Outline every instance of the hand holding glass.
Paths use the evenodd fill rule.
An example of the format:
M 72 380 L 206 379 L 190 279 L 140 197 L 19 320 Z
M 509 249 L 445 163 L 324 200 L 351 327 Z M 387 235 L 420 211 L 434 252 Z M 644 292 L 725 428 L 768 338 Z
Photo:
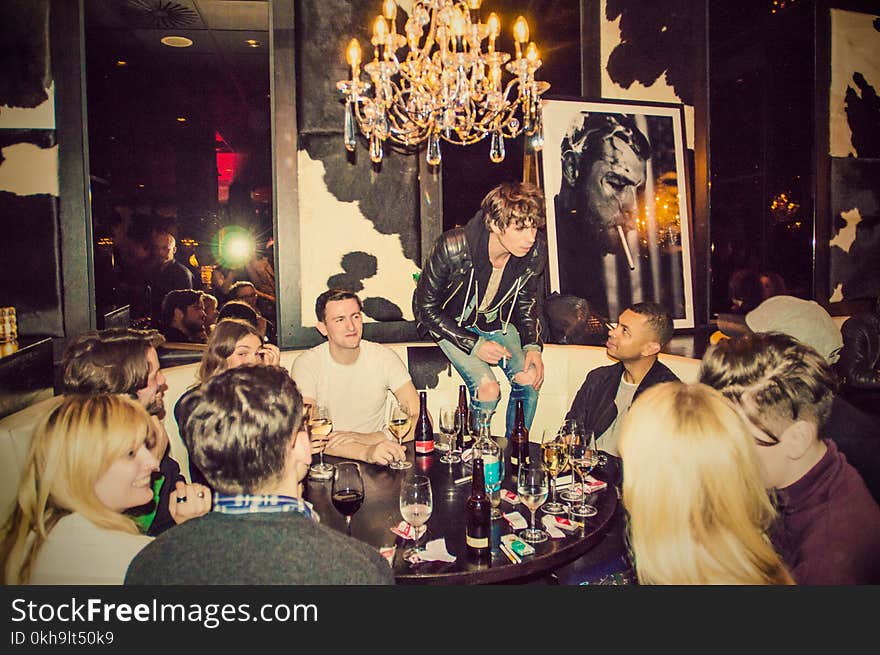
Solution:
M 344 462 L 337 465 L 334 473 L 331 494 L 331 499 L 334 506 L 346 519 L 347 534 L 351 536 L 351 518 L 360 508 L 364 499 L 364 486 L 359 467 L 355 462 Z
M 400 402 L 392 401 L 389 412 L 388 423 L 388 429 L 397 440 L 402 447 L 403 440 L 410 430 L 412 425 L 412 421 L 408 406 L 404 403 Z M 406 469 L 412 466 L 411 462 L 404 459 L 390 462 L 389 467 L 393 469 Z
M 425 525 L 432 513 L 433 503 L 432 490 L 430 481 L 426 476 L 418 475 L 409 476 L 402 482 L 399 499 L 399 506 L 402 518 L 414 528 L 414 544 L 404 555 L 405 559 L 424 551 L 419 546 L 419 540 L 421 536 L 420 528 Z
M 326 406 L 318 405 L 306 405 L 308 420 L 310 438 L 314 436 L 326 437 L 332 432 L 333 424 L 328 410 Z M 324 462 L 323 457 L 326 444 L 326 438 L 325 443 L 319 452 L 319 463 L 315 464 L 310 467 L 310 478 L 318 480 L 327 480 L 332 477 L 334 470 L 334 466 Z
M 517 478 L 517 489 L 521 502 L 531 511 L 531 527 L 521 531 L 518 536 L 528 543 L 539 543 L 548 540 L 548 534 L 544 531 L 535 527 L 535 512 L 547 499 L 549 490 L 548 485 L 548 475 L 542 464 L 534 463 L 520 467 Z

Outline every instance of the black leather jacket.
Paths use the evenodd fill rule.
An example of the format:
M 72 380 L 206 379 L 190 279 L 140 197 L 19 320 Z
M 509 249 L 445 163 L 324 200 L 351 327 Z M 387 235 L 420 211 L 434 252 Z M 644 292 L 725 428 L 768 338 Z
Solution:
M 413 298 L 413 310 L 417 323 L 436 340 L 447 339 L 465 352 L 470 353 L 478 340 L 478 336 L 466 328 L 477 324 L 478 316 L 476 311 L 491 270 L 488 254 L 488 232 L 485 228 L 482 213 L 478 212 L 465 227 L 446 231 L 436 242 L 422 270 Z M 539 229 L 534 246 L 524 257 L 509 257 L 499 289 L 486 314 L 480 317 L 480 329 L 505 329 L 511 322 L 517 329 L 524 347 L 531 345 L 543 348 L 542 330 L 537 303 L 538 290 L 546 260 L 546 239 Z
M 841 329 L 844 344 L 837 365 L 838 371 L 851 388 L 876 390 L 880 389 L 880 312 L 855 315 L 846 320 Z

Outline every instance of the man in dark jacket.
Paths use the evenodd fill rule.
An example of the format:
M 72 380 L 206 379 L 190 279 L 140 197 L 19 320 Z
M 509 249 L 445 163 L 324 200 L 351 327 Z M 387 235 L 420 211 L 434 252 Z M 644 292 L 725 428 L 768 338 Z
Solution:
M 636 303 L 621 314 L 617 325 L 609 330 L 609 337 L 606 343 L 607 354 L 618 362 L 612 365 L 598 368 L 590 371 L 575 398 L 565 420 L 575 420 L 586 429 L 594 431 L 602 450 L 619 457 L 617 445 L 619 424 L 636 397 L 646 389 L 658 383 L 678 380 L 677 376 L 658 360 L 658 354 L 673 335 L 673 322 L 666 310 L 657 302 Z
M 448 231 L 439 238 L 425 264 L 414 293 L 413 309 L 416 320 L 436 341 L 468 386 L 473 411 L 494 411 L 500 399 L 500 387 L 490 366 L 499 365 L 512 385 L 506 420 L 506 434 L 512 430 L 516 400 L 522 400 L 527 428 L 531 426 L 544 373 L 541 351 L 543 346 L 537 296 L 546 260 L 544 199 L 540 188 L 528 183 L 503 183 L 487 194 L 478 213 L 464 227 Z

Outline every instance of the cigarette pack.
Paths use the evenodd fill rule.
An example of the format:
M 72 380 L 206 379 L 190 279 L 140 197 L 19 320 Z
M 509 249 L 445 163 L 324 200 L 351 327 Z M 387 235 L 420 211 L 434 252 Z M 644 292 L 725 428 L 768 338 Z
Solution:
M 504 518 L 514 530 L 528 528 L 527 520 L 517 511 L 502 514 Z
M 535 550 L 531 545 L 521 540 L 514 534 L 506 534 L 501 537 L 501 543 L 508 547 L 512 552 L 522 557 L 534 554 Z
M 500 494 L 501 499 L 511 504 L 515 505 L 519 503 L 520 501 L 518 494 L 506 489 L 501 489 Z
M 566 531 L 571 532 L 575 530 L 583 524 L 574 522 L 567 518 L 562 516 L 553 516 L 551 520 L 553 525 L 561 529 Z

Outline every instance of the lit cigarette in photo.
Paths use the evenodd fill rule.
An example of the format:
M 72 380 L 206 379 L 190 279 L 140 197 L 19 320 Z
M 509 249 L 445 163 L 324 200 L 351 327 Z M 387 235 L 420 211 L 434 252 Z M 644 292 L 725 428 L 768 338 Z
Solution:
M 622 226 L 618 223 L 617 229 L 621 242 L 623 249 L 625 253 L 630 270 L 634 270 L 635 268 L 631 253 L 626 240 Z

